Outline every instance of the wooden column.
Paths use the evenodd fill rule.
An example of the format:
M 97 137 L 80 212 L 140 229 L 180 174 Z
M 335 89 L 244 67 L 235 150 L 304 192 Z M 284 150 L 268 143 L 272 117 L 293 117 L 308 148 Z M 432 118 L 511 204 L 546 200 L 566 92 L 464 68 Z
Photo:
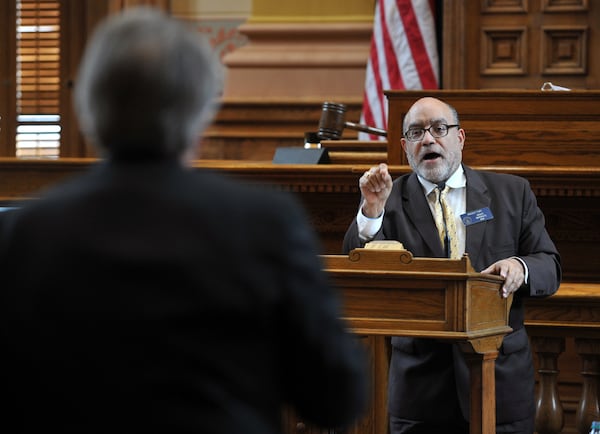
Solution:
M 600 339 L 586 338 L 577 339 L 576 337 L 575 341 L 577 353 L 580 355 L 582 362 L 582 369 L 581 374 L 583 378 L 583 386 L 581 399 L 576 415 L 576 426 L 579 433 L 586 434 L 590 431 L 591 422 L 600 419 L 599 391 L 600 385 Z
M 223 99 L 308 99 L 343 99 L 361 97 L 364 86 L 364 75 L 369 52 L 374 6 L 374 0 L 337 0 L 300 2 L 293 0 L 254 0 L 250 19 L 238 29 L 248 38 L 248 44 L 223 57 L 227 72 Z
M 536 399 L 536 417 L 535 426 L 537 434 L 556 434 L 560 433 L 564 425 L 564 413 L 558 390 L 558 356 L 565 351 L 565 338 L 560 336 L 556 337 L 546 336 L 532 336 L 531 339 L 533 350 L 537 355 L 539 360 L 538 365 L 539 387 Z

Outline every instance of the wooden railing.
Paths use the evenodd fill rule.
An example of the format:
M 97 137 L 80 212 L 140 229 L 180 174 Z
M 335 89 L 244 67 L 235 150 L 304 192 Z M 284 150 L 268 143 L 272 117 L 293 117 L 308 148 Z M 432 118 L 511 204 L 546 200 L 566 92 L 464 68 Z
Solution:
M 600 283 L 574 283 L 564 282 L 554 296 L 546 299 L 528 299 L 526 307 L 526 324 L 537 359 L 538 392 L 537 399 L 536 428 L 538 433 L 554 434 L 564 432 L 589 433 L 591 422 L 600 419 L 599 397 L 600 393 Z M 574 389 L 567 384 L 560 384 L 561 372 L 559 365 L 561 355 L 566 355 L 567 344 L 574 344 L 575 362 L 578 366 L 563 367 L 566 376 L 581 375 L 569 380 L 581 383 Z M 572 420 L 565 421 L 564 399 L 572 416 Z

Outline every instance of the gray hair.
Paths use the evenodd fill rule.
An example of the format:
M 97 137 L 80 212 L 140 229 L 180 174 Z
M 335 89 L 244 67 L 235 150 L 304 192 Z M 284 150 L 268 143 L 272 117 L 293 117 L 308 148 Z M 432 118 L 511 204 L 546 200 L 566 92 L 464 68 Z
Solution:
M 145 7 L 129 9 L 100 23 L 86 49 L 75 86 L 75 105 L 83 134 L 111 157 L 121 159 L 160 158 L 179 157 L 197 143 L 197 138 L 212 119 L 215 109 L 214 101 L 219 85 L 217 77 L 217 61 L 209 44 L 198 33 L 186 28 L 183 24 L 157 10 Z

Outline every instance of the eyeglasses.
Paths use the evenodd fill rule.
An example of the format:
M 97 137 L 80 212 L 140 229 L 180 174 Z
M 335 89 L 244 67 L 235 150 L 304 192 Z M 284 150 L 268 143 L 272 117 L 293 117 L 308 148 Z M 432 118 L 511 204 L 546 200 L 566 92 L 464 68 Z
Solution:
M 449 128 L 458 127 L 460 126 L 458 124 L 450 125 L 441 123 L 432 125 L 428 128 L 410 128 L 404 133 L 404 137 L 408 140 L 412 142 L 420 141 L 424 136 L 426 131 L 430 133 L 434 138 L 438 138 L 445 137 L 448 133 Z

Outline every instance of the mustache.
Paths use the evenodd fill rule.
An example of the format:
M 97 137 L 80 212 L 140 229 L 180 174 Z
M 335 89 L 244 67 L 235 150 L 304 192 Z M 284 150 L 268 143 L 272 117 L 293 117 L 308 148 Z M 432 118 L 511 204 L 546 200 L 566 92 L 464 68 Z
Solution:
M 446 158 L 446 156 L 441 149 L 430 149 L 432 148 L 421 151 L 418 156 L 418 158 L 420 161 L 424 160 L 428 160 L 440 157 L 442 158 Z

